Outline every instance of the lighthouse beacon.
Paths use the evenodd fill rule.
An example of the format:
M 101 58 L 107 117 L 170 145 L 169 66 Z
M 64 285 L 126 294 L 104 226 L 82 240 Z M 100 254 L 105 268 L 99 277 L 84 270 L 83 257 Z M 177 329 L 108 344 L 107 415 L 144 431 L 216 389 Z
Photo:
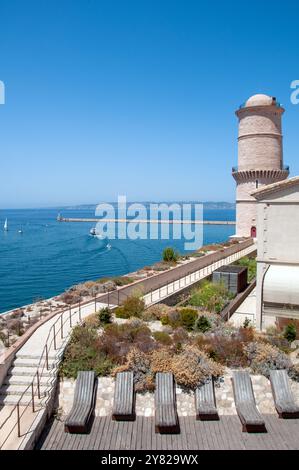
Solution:
M 233 167 L 232 174 L 237 184 L 236 191 L 236 233 L 235 237 L 257 237 L 256 222 L 256 199 L 250 194 L 256 189 L 266 185 L 286 179 L 289 174 L 289 168 L 283 165 L 282 127 L 281 120 L 284 109 L 276 100 L 276 98 L 268 96 L 264 94 L 257 94 L 248 99 L 236 112 L 239 122 L 238 145 L 238 167 Z

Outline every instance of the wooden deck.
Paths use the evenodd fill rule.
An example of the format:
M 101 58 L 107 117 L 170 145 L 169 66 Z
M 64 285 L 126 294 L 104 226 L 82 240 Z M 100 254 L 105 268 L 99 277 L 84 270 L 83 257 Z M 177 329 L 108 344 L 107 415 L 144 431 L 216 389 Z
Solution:
M 181 434 L 173 435 L 165 435 L 155 434 L 154 427 L 154 418 L 138 417 L 135 422 L 117 422 L 112 420 L 110 416 L 95 418 L 90 433 L 86 435 L 71 435 L 64 432 L 64 422 L 56 420 L 50 421 L 41 438 L 36 448 L 43 450 L 180 450 L 278 450 L 299 450 L 299 419 L 289 420 L 283 420 L 274 415 L 263 415 L 268 432 L 264 434 L 250 434 L 242 432 L 239 417 L 234 416 L 221 416 L 219 421 L 202 422 L 196 421 L 194 417 L 179 417 Z

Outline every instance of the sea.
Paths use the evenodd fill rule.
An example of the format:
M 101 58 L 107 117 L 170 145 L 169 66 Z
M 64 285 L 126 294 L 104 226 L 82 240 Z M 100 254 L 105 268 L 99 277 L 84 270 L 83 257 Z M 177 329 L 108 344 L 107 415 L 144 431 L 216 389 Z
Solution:
M 94 227 L 94 223 L 81 222 L 71 223 L 57 221 L 58 212 L 64 217 L 75 218 L 88 218 L 95 217 L 94 208 L 58 208 L 48 209 L 0 210 L 0 313 L 43 299 L 51 297 L 59 294 L 73 285 L 89 280 L 95 280 L 102 277 L 123 275 L 132 272 L 161 260 L 163 249 L 170 245 L 182 254 L 190 252 L 185 247 L 185 240 L 183 236 L 178 239 L 174 239 L 170 229 L 170 239 L 163 239 L 160 232 L 157 239 L 121 239 L 117 237 L 112 239 L 103 240 L 90 236 L 90 229 Z M 203 225 L 203 236 L 202 243 L 207 244 L 225 241 L 234 233 L 235 225 Z M 204 209 L 202 217 L 206 220 L 235 220 L 235 209 Z M 8 231 L 2 230 L 6 217 L 8 221 Z

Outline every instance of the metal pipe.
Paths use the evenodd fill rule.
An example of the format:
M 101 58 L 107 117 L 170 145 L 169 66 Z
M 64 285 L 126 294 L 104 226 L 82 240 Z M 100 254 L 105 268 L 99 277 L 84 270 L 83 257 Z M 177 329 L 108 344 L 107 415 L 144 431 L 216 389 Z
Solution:
M 60 317 L 61 323 L 61 329 L 60 327 L 61 335 L 61 339 L 63 339 L 63 312 Z
M 55 322 L 53 325 L 53 334 L 54 346 L 54 350 L 55 350 L 57 349 L 56 344 L 56 337 Z
M 48 355 L 48 349 L 47 342 L 45 346 L 46 352 L 46 366 L 47 370 L 49 370 L 49 366 Z
M 20 416 L 19 403 L 17 403 L 17 423 L 18 433 L 18 437 L 21 437 L 20 422 Z
M 32 393 L 32 409 L 33 413 L 35 412 L 35 408 L 34 397 L 34 382 L 33 380 L 31 385 Z
M 37 369 L 37 375 L 36 373 L 37 377 L 37 385 L 38 395 L 38 399 L 39 399 L 41 398 L 40 393 L 40 384 L 39 373 Z

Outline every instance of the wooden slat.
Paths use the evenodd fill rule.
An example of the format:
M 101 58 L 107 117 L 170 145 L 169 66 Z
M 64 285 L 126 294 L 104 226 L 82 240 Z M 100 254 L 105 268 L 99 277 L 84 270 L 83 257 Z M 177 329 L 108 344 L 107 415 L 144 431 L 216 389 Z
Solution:
M 203 384 L 196 388 L 195 393 L 196 418 L 200 420 L 219 420 L 218 412 L 217 412 L 215 396 L 213 379 L 211 376 L 207 383 Z
M 299 406 L 296 405 L 294 398 L 289 385 L 289 382 L 286 370 L 270 370 L 270 380 L 273 398 L 275 403 L 275 407 L 278 413 L 281 418 L 294 419 L 299 418 Z
M 112 416 L 114 420 L 135 420 L 135 414 L 134 383 L 134 379 L 133 372 L 126 371 L 117 374 L 116 379 L 114 395 L 114 399 Z
M 93 411 L 95 398 L 95 373 L 92 371 L 79 371 L 77 376 L 74 397 L 72 408 L 65 422 L 65 431 L 72 433 L 83 433 L 88 432 L 88 426 Z
M 234 371 L 232 379 L 234 396 L 237 412 L 242 423 L 243 431 L 252 432 L 266 432 L 265 423 L 256 406 L 250 375 L 245 371 Z

